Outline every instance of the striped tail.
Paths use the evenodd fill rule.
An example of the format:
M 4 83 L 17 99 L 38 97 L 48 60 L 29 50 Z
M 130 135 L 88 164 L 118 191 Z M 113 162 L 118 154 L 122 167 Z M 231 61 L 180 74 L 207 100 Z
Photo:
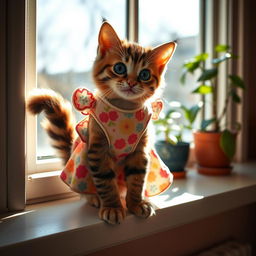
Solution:
M 27 107 L 28 111 L 35 115 L 40 113 L 44 111 L 46 117 L 42 124 L 42 125 L 48 134 L 51 139 L 51 144 L 57 151 L 58 156 L 61 157 L 65 165 L 69 158 L 70 158 L 72 145 L 75 137 L 74 121 L 73 114 L 71 108 L 71 104 L 67 101 L 63 99 L 60 95 L 51 90 L 43 89 L 37 89 L 32 92 L 27 101 Z

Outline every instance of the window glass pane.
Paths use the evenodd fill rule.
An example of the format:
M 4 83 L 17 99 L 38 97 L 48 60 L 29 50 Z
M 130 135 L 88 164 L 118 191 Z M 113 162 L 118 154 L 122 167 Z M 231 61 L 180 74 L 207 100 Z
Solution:
M 148 0 L 139 0 L 139 43 L 145 46 L 156 46 L 163 43 L 176 40 L 178 45 L 172 59 L 167 68 L 165 79 L 166 85 L 163 96 L 165 102 L 178 101 L 187 106 L 191 106 L 199 101 L 199 97 L 190 93 L 196 81 L 192 76 L 187 76 L 186 85 L 181 86 L 180 79 L 182 72 L 182 65 L 184 61 L 191 58 L 199 52 L 199 0 Z
M 37 87 L 50 88 L 58 92 L 67 99 L 70 99 L 74 89 L 78 87 L 86 87 L 90 89 L 94 88 L 91 77 L 91 70 L 94 59 L 96 55 L 98 32 L 103 19 L 107 19 L 115 28 L 120 36 L 124 39 L 126 28 L 126 0 L 107 0 L 109 1 L 96 0 L 37 0 Z M 49 145 L 49 140 L 40 125 L 42 118 L 40 114 L 37 129 L 37 155 L 38 159 L 44 158 L 48 156 L 54 155 L 54 151 Z M 76 112 L 77 120 L 82 119 L 82 115 Z

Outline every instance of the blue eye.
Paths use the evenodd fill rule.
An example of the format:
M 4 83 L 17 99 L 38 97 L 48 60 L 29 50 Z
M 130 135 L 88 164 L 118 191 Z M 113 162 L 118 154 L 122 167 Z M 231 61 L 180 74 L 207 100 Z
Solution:
M 150 70 L 146 69 L 144 69 L 140 71 L 139 75 L 139 79 L 143 81 L 148 81 L 150 78 L 151 77 Z
M 115 64 L 113 68 L 115 72 L 116 73 L 120 75 L 122 75 L 126 73 L 127 71 L 127 69 L 124 63 L 120 62 L 116 64 Z

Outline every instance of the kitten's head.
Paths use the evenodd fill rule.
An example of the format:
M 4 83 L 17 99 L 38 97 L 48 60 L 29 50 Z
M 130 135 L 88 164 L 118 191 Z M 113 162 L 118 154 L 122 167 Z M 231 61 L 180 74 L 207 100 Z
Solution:
M 102 26 L 99 33 L 99 43 L 97 57 L 94 64 L 93 71 L 93 77 L 97 87 L 103 95 L 121 98 L 131 101 L 145 103 L 143 102 L 152 96 L 161 84 L 161 78 L 163 75 L 166 65 L 175 51 L 176 45 L 174 42 L 167 43 L 154 48 L 144 48 L 139 45 L 138 44 L 120 40 L 115 31 L 109 23 L 105 22 Z

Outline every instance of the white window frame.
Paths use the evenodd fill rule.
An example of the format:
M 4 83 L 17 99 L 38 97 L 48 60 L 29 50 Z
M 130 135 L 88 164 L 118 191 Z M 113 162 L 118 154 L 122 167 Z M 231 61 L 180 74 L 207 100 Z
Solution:
M 37 143 L 37 117 L 27 113 L 26 118 L 26 189 L 26 203 L 31 203 L 53 199 L 74 196 L 75 194 L 68 189 L 65 185 L 61 183 L 58 177 L 62 169 L 61 160 L 57 158 L 42 160 L 37 160 L 37 151 L 36 147 Z M 25 91 L 28 92 L 32 91 L 37 83 L 36 78 L 36 6 L 36 0 L 27 0 L 27 18 L 26 51 L 26 87 Z

